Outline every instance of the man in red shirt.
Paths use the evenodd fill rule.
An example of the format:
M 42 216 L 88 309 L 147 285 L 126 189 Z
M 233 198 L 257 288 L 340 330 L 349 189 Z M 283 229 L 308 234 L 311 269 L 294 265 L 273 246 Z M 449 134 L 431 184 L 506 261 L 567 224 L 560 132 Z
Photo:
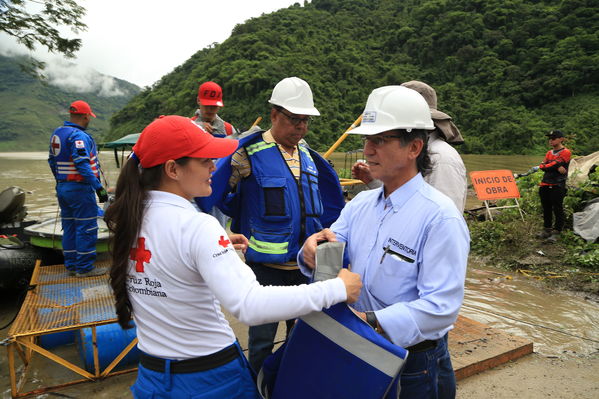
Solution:
M 544 222 L 544 231 L 540 234 L 540 238 L 545 238 L 549 241 L 556 242 L 563 228 L 564 222 L 564 217 L 563 200 L 566 194 L 566 183 L 568 172 L 568 167 L 571 157 L 571 152 L 563 144 L 565 138 L 563 133 L 559 130 L 552 130 L 547 136 L 552 149 L 547 152 L 544 161 L 538 167 L 545 172 L 540 185 L 539 193 L 543 210 Z M 555 223 L 552 227 L 552 220 L 554 214 L 555 216 Z

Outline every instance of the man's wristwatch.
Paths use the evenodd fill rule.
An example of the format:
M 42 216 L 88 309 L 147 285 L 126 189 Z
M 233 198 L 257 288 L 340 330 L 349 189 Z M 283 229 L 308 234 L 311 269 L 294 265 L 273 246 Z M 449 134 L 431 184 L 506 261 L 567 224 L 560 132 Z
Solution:
M 375 313 L 372 311 L 366 311 L 365 313 L 367 322 L 375 331 L 379 332 L 378 323 Z

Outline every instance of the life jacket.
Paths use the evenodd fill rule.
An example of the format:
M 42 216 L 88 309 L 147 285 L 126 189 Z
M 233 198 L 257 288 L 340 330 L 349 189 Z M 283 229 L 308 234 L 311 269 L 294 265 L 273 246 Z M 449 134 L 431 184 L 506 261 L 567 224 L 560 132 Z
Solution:
M 399 394 L 399 375 L 407 356 L 405 349 L 390 342 L 361 319 L 344 302 L 318 312 L 314 312 L 299 318 L 286 343 L 266 359 L 258 375 L 257 385 L 263 397 L 271 399 L 328 398 L 360 399 L 365 398 L 397 398 Z M 345 243 L 329 242 L 318 246 L 315 258 L 316 266 L 313 276 L 313 281 L 321 281 L 336 277 L 343 264 Z
M 226 134 L 224 135 L 218 132 L 214 132 L 211 134 L 215 137 L 219 137 L 221 138 L 224 137 L 229 136 L 234 133 L 233 132 L 233 125 L 223 120 L 224 129 Z M 190 119 L 195 122 L 195 121 L 199 119 L 197 114 Z M 201 126 L 200 123 L 197 122 L 195 123 Z
M 234 217 L 231 227 L 232 232 L 240 232 L 239 219 L 239 208 L 247 205 L 242 200 L 237 186 L 232 194 L 229 182 L 232 172 L 231 162 L 233 155 L 217 160 L 215 171 L 212 176 L 212 194 L 207 197 L 199 197 L 194 200 L 203 212 L 208 213 L 216 206 L 228 215 Z M 306 147 L 301 147 L 308 152 L 318 171 L 318 192 L 322 202 L 323 212 L 320 218 L 321 227 L 328 228 L 337 219 L 345 204 L 345 200 L 337 174 L 331 164 L 315 151 Z M 245 147 L 261 139 L 263 131 L 257 131 L 248 135 L 242 135 L 239 141 L 239 147 Z M 288 171 L 286 163 L 281 170 Z
M 60 127 L 55 130 L 50 140 L 49 153 L 49 160 L 52 170 L 57 181 L 81 182 L 86 180 L 76 168 L 73 158 L 73 146 L 79 149 L 87 150 L 86 157 L 89 153 L 89 162 L 91 170 L 96 178 L 100 179 L 99 165 L 97 157 L 97 151 L 95 143 L 93 139 L 76 125 L 69 122 L 65 122 L 65 126 Z M 75 140 L 70 135 L 81 132 Z M 69 140 L 73 141 L 69 146 Z
M 300 176 L 298 180 L 294 177 L 276 143 L 268 143 L 263 140 L 262 135 L 258 135 L 244 146 L 251 164 L 251 173 L 247 178 L 241 179 L 234 194 L 229 196 L 223 205 L 223 211 L 233 218 L 232 230 L 244 234 L 249 240 L 249 247 L 245 255 L 246 261 L 261 263 L 284 263 L 296 258 L 298 252 L 305 239 L 312 234 L 322 229 L 320 218 L 323 213 L 323 206 L 318 187 L 319 174 L 309 151 L 302 146 L 298 146 L 300 161 Z M 248 193 L 254 198 L 248 199 Z
M 408 351 L 392 343 L 376 332 L 349 309 L 346 303 L 341 303 L 319 312 L 314 312 L 298 319 L 286 343 L 272 355 L 266 359 L 257 380 L 258 388 L 264 398 L 275 399 L 335 398 L 354 399 L 373 398 L 398 399 L 400 374 L 408 355 Z

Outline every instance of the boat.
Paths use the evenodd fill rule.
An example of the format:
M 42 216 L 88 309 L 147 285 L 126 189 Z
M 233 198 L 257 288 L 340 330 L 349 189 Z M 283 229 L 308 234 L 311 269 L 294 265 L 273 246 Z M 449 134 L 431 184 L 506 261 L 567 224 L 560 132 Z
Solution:
M 43 264 L 49 264 L 62 263 L 62 254 L 48 249 L 32 246 L 24 232 L 27 227 L 34 225 L 37 221 L 25 221 L 24 219 L 27 214 L 25 203 L 25 192 L 22 188 L 13 186 L 0 192 L 0 288 L 1 292 L 14 291 L 19 291 L 28 285 L 36 260 L 40 259 Z
M 53 217 L 31 225 L 25 228 L 24 232 L 29 238 L 29 242 L 36 247 L 58 250 L 62 250 L 62 228 L 61 219 Z M 108 247 L 109 231 L 103 219 L 99 217 L 98 220 L 98 239 L 96 245 L 96 253 L 108 252 Z

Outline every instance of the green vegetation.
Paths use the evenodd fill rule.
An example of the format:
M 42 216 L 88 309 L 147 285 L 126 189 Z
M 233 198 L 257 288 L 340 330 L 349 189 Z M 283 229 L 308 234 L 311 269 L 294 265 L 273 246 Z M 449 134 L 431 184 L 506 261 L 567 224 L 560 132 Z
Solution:
M 599 294 L 599 243 L 589 243 L 569 230 L 564 231 L 556 243 L 550 243 L 535 237 L 542 229 L 542 212 L 538 191 L 538 185 L 542 177 L 543 172 L 537 172 L 517 180 L 521 196 L 520 204 L 526 218 L 523 222 L 516 208 L 504 209 L 491 221 L 468 220 L 471 236 L 471 254 L 486 257 L 493 264 L 513 270 L 524 270 L 527 274 L 563 284 L 569 287 Z M 572 226 L 572 213 L 581 211 L 589 200 L 599 197 L 599 171 L 594 171 L 585 182 L 578 187 L 569 187 L 567 196 L 564 201 L 566 217 L 566 226 Z M 498 201 L 497 206 L 506 205 L 508 201 Z
M 68 107 L 71 102 L 77 99 L 82 99 L 89 102 L 97 117 L 92 122 L 88 130 L 98 142 L 102 141 L 102 137 L 109 129 L 109 119 L 112 114 L 123 107 L 133 95 L 139 92 L 139 88 L 131 83 L 116 79 L 119 89 L 126 94 L 122 96 L 104 97 L 99 95 L 99 89 L 93 93 L 79 93 L 68 91 L 49 85 L 22 71 L 18 64 L 23 58 L 11 58 L 0 56 L 0 116 L 0 151 L 26 151 L 47 150 L 50 136 L 53 130 L 62 124 L 64 120 L 68 118 Z
M 223 86 L 226 106 L 220 115 L 240 127 L 247 127 L 259 116 L 268 117 L 267 101 L 274 85 L 285 76 L 298 76 L 310 82 L 321 116 L 313 124 L 307 140 L 316 149 L 325 151 L 361 112 L 369 92 L 376 87 L 415 79 L 424 81 L 436 88 L 441 109 L 454 117 L 466 140 L 460 150 L 465 153 L 506 154 L 544 154 L 546 143 L 544 133 L 553 128 L 563 129 L 571 138 L 567 145 L 577 154 L 586 154 L 599 148 L 599 137 L 594 131 L 599 115 L 599 9 L 593 0 L 528 1 L 520 0 L 313 0 L 249 20 L 236 26 L 228 40 L 199 51 L 152 87 L 144 90 L 111 119 L 111 139 L 138 131 L 159 114 L 193 115 L 198 84 L 212 79 Z M 343 143 L 341 150 L 353 149 L 360 145 L 355 137 Z
M 29 50 L 34 50 L 38 44 L 44 47 L 51 53 L 60 53 L 66 57 L 73 58 L 75 53 L 81 46 L 81 39 L 77 38 L 71 39 L 67 38 L 58 28 L 69 27 L 71 32 L 76 33 L 86 30 L 87 26 L 81 21 L 85 14 L 85 8 L 79 5 L 73 0 L 0 0 L 0 31 L 13 37 Z M 22 68 L 33 76 L 38 76 L 39 70 L 45 67 L 44 63 L 29 57 L 25 62 L 21 63 Z

